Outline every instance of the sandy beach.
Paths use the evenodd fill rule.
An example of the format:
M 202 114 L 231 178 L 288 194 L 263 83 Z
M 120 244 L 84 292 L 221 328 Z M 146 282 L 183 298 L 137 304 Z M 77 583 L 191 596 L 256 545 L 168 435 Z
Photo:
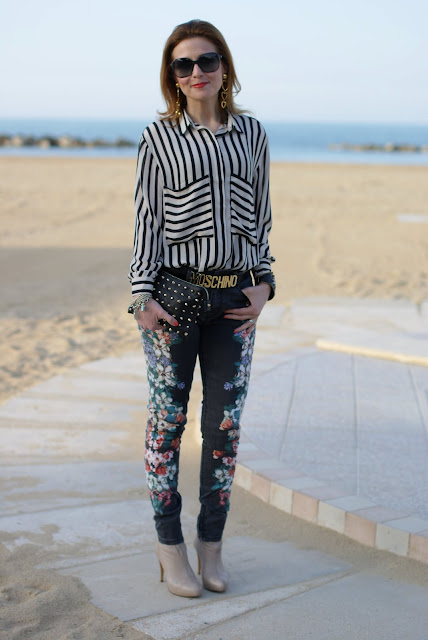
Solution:
M 135 165 L 134 159 L 0 158 L 0 169 L 2 177 L 0 230 L 1 254 L 1 282 L 0 319 L 3 338 L 0 357 L 0 400 L 5 398 L 68 367 L 138 347 L 138 337 L 132 317 L 125 312 L 130 290 L 127 280 L 134 226 L 133 197 Z M 270 238 L 278 287 L 275 303 L 286 305 L 292 298 L 308 296 L 329 296 L 391 298 L 407 298 L 418 302 L 428 298 L 428 238 L 425 224 L 398 222 L 397 214 L 427 214 L 428 184 L 425 167 L 344 166 L 277 163 L 272 165 L 271 186 L 274 227 Z

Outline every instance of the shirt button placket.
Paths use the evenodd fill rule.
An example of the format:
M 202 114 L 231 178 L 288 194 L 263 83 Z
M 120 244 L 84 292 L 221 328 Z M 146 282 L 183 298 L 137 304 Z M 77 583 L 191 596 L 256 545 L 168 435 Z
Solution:
M 229 192 L 227 183 L 226 185 L 226 180 L 223 157 L 215 135 L 209 129 L 204 128 L 209 139 L 213 145 L 214 153 L 216 157 L 216 166 L 220 166 L 220 174 L 217 186 L 217 189 L 219 193 L 218 201 L 220 201 L 220 191 L 221 193 L 222 208 L 221 215 L 221 221 L 224 231 L 224 237 L 225 241 L 223 253 L 223 257 L 230 255 L 231 249 L 231 223 L 230 218 L 227 214 L 228 209 L 227 204 L 228 201 L 226 195 Z M 224 268 L 224 264 L 220 265 L 217 265 L 217 268 Z

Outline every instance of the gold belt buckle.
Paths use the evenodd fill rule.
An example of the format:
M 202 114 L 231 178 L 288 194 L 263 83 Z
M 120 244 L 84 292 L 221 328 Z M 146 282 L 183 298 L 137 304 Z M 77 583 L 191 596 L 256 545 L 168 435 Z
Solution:
M 227 288 L 236 287 L 238 280 L 238 275 L 234 274 L 230 275 L 215 275 L 193 272 L 192 271 L 190 282 L 193 284 L 205 287 L 206 288 Z

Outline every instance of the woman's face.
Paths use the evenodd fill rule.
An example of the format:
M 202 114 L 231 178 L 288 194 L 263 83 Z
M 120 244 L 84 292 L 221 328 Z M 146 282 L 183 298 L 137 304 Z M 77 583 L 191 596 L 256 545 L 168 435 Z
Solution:
M 187 99 L 188 106 L 191 107 L 192 101 L 209 102 L 217 103 L 218 99 L 218 93 L 221 87 L 224 68 L 221 60 L 217 71 L 204 73 L 196 63 L 190 76 L 183 78 L 174 78 L 179 84 L 181 90 Z M 194 37 L 180 42 L 172 51 L 172 61 L 178 58 L 189 58 L 196 61 L 203 53 L 216 52 L 216 48 L 209 40 L 199 37 Z

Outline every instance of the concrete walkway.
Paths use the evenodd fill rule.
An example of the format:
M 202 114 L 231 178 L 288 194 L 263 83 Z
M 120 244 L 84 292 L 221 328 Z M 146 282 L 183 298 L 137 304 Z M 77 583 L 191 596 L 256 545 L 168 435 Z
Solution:
M 239 484 L 280 509 L 344 534 L 364 544 L 428 562 L 428 306 L 418 308 L 407 302 L 348 301 L 321 299 L 298 302 L 271 319 L 272 329 L 259 335 L 258 352 L 243 424 L 249 442 L 242 445 L 239 457 L 240 467 L 237 477 Z M 281 353 L 284 338 L 290 349 Z
M 427 588 L 420 581 L 389 579 L 377 571 L 359 571 L 350 560 L 313 548 L 301 548 L 288 541 L 275 542 L 252 535 L 227 537 L 224 551 L 231 576 L 230 590 L 224 595 L 205 592 L 201 599 L 191 601 L 173 596 L 158 581 L 151 507 L 146 490 L 142 457 L 146 389 L 143 354 L 139 351 L 86 364 L 32 388 L 5 402 L 0 408 L 1 491 L 0 539 L 11 551 L 29 543 L 43 549 L 43 561 L 37 566 L 79 577 L 90 590 L 92 603 L 157 640 L 185 638 L 237 640 L 241 638 L 342 639 L 428 640 Z M 236 483 L 263 500 L 275 508 L 376 549 L 386 550 L 412 561 L 428 562 L 428 366 L 428 309 L 404 303 L 325 300 L 298 301 L 288 309 L 271 305 L 260 321 L 250 394 L 245 411 Z M 194 536 L 196 501 L 184 507 L 183 524 L 185 539 L 190 543 Z M 190 547 L 191 562 L 195 565 L 195 555 Z

